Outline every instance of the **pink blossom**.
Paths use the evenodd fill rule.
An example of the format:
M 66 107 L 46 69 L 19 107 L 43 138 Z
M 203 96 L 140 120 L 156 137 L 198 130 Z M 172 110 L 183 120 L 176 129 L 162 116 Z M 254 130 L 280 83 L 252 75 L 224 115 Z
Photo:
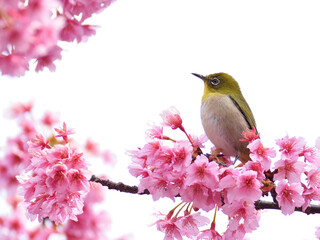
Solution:
M 53 190 L 53 191 L 57 191 L 61 192 L 65 191 L 65 190 L 69 184 L 69 181 L 67 177 L 67 166 L 63 164 L 55 164 L 55 165 L 48 169 L 47 170 L 47 177 L 46 182 L 47 186 Z
M 29 149 L 30 150 L 36 150 L 38 149 L 43 150 L 45 148 L 51 148 L 49 144 L 49 140 L 48 140 L 40 134 L 38 134 L 30 141 L 28 141 Z
M 190 165 L 192 160 L 192 154 L 193 148 L 189 142 L 185 141 L 179 141 L 174 144 L 173 151 L 172 168 L 177 171 L 181 172 L 182 171 Z
M 234 166 L 230 166 L 228 167 L 224 167 L 219 169 L 219 189 L 220 191 L 226 189 L 236 187 L 237 178 L 239 174 L 239 170 L 234 168 Z
M 34 103 L 32 102 L 28 102 L 26 103 L 17 103 L 12 105 L 9 110 L 10 117 L 19 117 L 23 116 L 27 113 L 30 113 L 32 110 L 34 106 Z
M 75 15 L 81 15 L 80 23 L 81 22 L 82 22 L 91 16 L 93 13 L 97 13 L 101 12 L 104 8 L 108 7 L 114 0 L 96 0 L 78 1 L 69 0 L 65 1 L 65 10 L 66 14 L 70 14 L 72 13 Z
M 53 229 L 49 228 L 45 228 L 41 226 L 38 227 L 30 230 L 28 232 L 29 239 L 36 240 L 50 239 L 50 235 L 55 233 Z
M 0 67 L 2 74 L 5 74 L 15 76 L 22 76 L 28 69 L 29 61 L 32 59 L 39 58 L 43 56 L 56 46 L 59 39 L 59 33 L 63 25 L 63 19 L 58 17 L 52 18 L 52 8 L 59 6 L 55 0 L 49 2 L 41 0 L 35 0 L 27 3 L 18 5 L 18 7 L 14 9 L 8 9 L 7 12 L 2 12 L 6 19 L 3 23 L 4 26 L 0 32 L 0 35 L 7 36 L 2 39 L 3 46 L 0 49 Z
M 222 206 L 222 210 L 225 214 L 229 216 L 229 220 L 228 231 L 232 234 L 234 234 L 233 231 L 239 231 L 239 233 L 245 233 L 250 232 L 256 229 L 259 225 L 259 220 L 260 216 L 258 212 L 255 208 L 254 203 L 252 202 L 241 201 L 235 200 L 230 204 L 226 204 Z
M 172 107 L 167 110 L 163 111 L 160 115 L 162 117 L 163 121 L 163 125 L 171 127 L 172 129 L 176 129 L 179 128 L 183 129 L 182 123 L 182 119 L 181 119 L 179 111 L 174 107 Z
M 167 180 L 158 174 L 153 174 L 148 177 L 141 179 L 140 183 L 138 187 L 140 193 L 142 192 L 146 189 L 148 189 L 151 194 L 154 201 L 158 200 L 161 197 L 166 197 L 171 198 L 174 202 L 174 198 L 179 192 L 179 186 Z
M 0 67 L 2 75 L 8 75 L 15 76 L 19 77 L 24 75 L 27 70 L 29 70 L 29 65 L 28 61 L 29 61 L 26 57 L 20 54 L 1 55 L 0 53 Z
M 257 139 L 259 139 L 260 135 L 259 132 L 258 134 L 255 127 L 252 127 L 252 129 L 248 129 L 247 131 L 242 132 L 243 139 L 240 139 L 240 141 L 248 142 L 250 143 Z
M 116 155 L 110 151 L 108 150 L 106 150 L 102 152 L 102 156 L 103 160 L 104 163 L 112 166 L 115 164 L 117 159 L 116 160 Z
M 94 35 L 97 27 L 93 25 L 84 24 L 84 21 L 95 13 L 99 12 L 111 4 L 112 0 L 61 1 L 57 0 L 53 0 L 49 1 L 41 0 L 26 1 L 22 2 L 17 0 L 4 1 L 0 1 L 1 8 L 0 29 L 0 70 L 2 75 L 21 76 L 29 69 L 29 62 L 36 59 L 36 71 L 43 70 L 46 66 L 51 71 L 55 70 L 54 60 L 61 59 L 61 48 L 58 46 L 59 40 L 66 41 L 72 41 L 76 38 L 78 42 L 85 40 L 90 36 Z
M 27 224 L 26 223 L 27 220 L 22 205 L 20 205 L 15 207 L 12 211 L 2 216 L 0 216 L 0 239 L 12 240 L 19 239 L 28 239 L 41 240 L 38 238 L 27 238 L 30 232 L 30 230 Z M 46 236 L 49 237 L 49 236 L 52 231 L 47 229 L 42 232 L 47 232 Z M 38 229 L 43 228 L 42 226 L 38 226 Z M 45 237 L 45 234 L 41 235 Z M 43 238 L 41 239 L 45 239 L 47 238 Z
M 146 131 L 147 136 L 152 139 L 156 138 L 157 139 L 163 139 L 164 135 L 163 137 L 163 126 L 152 125 L 150 129 Z
M 225 231 L 223 235 L 223 239 L 234 240 L 232 239 L 241 240 L 246 240 L 245 238 L 246 230 L 244 226 L 244 224 L 239 224 L 236 230 L 231 230 L 233 229 L 229 228 Z
M 61 48 L 58 46 L 53 46 L 52 48 L 48 49 L 47 53 L 44 55 L 38 56 L 36 59 L 37 64 L 35 69 L 37 73 L 38 72 L 41 71 L 46 67 L 51 71 L 55 71 L 56 67 L 54 64 L 54 61 L 59 60 L 62 58 L 61 51 L 62 53 L 62 48 Z
M 5 228 L 13 235 L 19 236 L 20 235 L 24 235 L 27 231 L 24 221 L 25 221 L 22 214 L 17 214 L 15 211 L 15 214 L 11 216 L 8 216 L 5 222 L 4 227 Z M 12 234 L 13 233 L 15 234 Z
M 181 199 L 186 202 L 193 202 L 194 207 L 204 209 L 202 210 L 208 211 L 212 210 L 217 203 L 218 207 L 222 205 L 221 199 L 221 195 L 219 192 L 210 190 L 202 184 L 198 183 L 194 183 L 193 185 L 187 186 L 182 187 L 180 190 Z
M 81 153 L 78 153 L 67 144 L 65 145 L 56 145 L 50 149 L 45 148 L 32 151 L 31 165 L 27 168 L 26 173 L 16 177 L 22 185 L 22 192 L 25 197 L 25 204 L 27 208 L 27 216 L 33 220 L 38 216 L 39 221 L 47 217 L 52 221 L 59 223 L 63 223 L 67 218 L 77 221 L 77 215 L 82 214 L 83 203 L 83 199 L 89 190 L 89 184 L 81 169 L 86 169 L 87 167 Z
M 0 0 L 0 3 L 3 9 L 17 8 L 17 7 L 19 4 L 19 0 L 5 1 L 7 0 Z
M 31 120 L 24 118 L 22 118 L 19 123 L 20 126 L 23 132 L 28 138 L 32 138 L 36 133 L 36 128 L 35 130 L 34 122 Z
M 134 176 L 137 177 L 142 176 L 140 177 L 145 177 L 149 176 L 149 170 L 146 163 L 147 157 L 143 155 L 140 155 L 140 151 L 132 151 L 128 152 L 132 157 L 132 161 L 129 165 L 129 173 Z
M 28 146 L 26 142 L 29 136 L 27 136 L 24 132 L 20 132 L 16 137 L 12 138 L 8 138 L 5 149 L 3 148 L 4 151 L 1 159 L 0 160 L 0 176 L 1 180 L 0 183 L 0 187 L 6 190 L 9 195 L 15 194 L 19 183 L 15 177 L 20 174 L 29 164 L 30 160 L 30 155 L 28 152 Z
M 202 233 L 198 235 L 197 240 L 221 240 L 223 239 L 221 235 L 215 230 L 215 224 L 216 223 L 212 222 L 210 229 L 204 230 L 200 232 Z
M 303 151 L 300 155 L 300 156 L 302 155 L 305 159 L 305 161 L 307 161 L 318 167 L 320 167 L 320 152 L 318 148 L 314 147 L 305 147 L 304 145 Z
M 75 19 L 70 19 L 70 18 L 66 20 L 66 23 L 64 27 L 61 31 L 60 36 L 61 40 L 69 42 L 74 42 L 72 41 L 77 40 L 78 43 L 86 39 L 90 36 L 95 34 L 96 33 L 95 26 L 89 25 L 84 25 L 80 22 Z
M 210 221 L 207 217 L 201 216 L 201 213 L 199 212 L 193 213 L 195 214 L 190 214 L 187 212 L 184 213 L 186 214 L 182 217 L 178 218 L 176 224 L 181 230 L 181 234 L 188 237 L 188 238 L 192 238 L 198 235 L 199 233 L 199 227 L 203 226 L 209 223 Z
M 218 188 L 218 165 L 214 162 L 209 162 L 207 157 L 203 155 L 199 155 L 196 159 L 193 164 L 190 165 L 187 170 L 187 177 L 184 183 L 188 186 L 198 183 L 202 184 L 207 187 L 214 190 Z
M 176 239 L 179 240 L 183 240 L 181 230 L 177 225 L 177 218 L 168 218 L 168 216 L 167 215 L 164 219 L 160 219 L 155 223 L 157 227 L 158 230 L 165 233 L 165 235 L 164 240 L 172 240 Z
M 205 148 L 204 143 L 208 141 L 208 137 L 204 134 L 202 135 L 198 136 L 200 137 L 196 136 L 192 136 L 193 142 L 193 146 L 196 146 L 200 148 L 204 148 L 204 146 Z
M 99 146 L 98 143 L 97 143 L 90 139 L 87 139 L 85 143 L 85 150 L 94 155 L 94 156 L 98 156 L 100 152 Z
M 303 185 L 304 190 L 302 194 L 302 195 L 304 199 L 304 204 L 302 205 L 302 209 L 304 212 L 309 205 L 312 200 L 320 200 L 320 189 L 316 188 L 308 188 Z
M 171 170 L 173 164 L 174 156 L 173 149 L 170 147 L 161 145 L 157 152 L 154 154 L 152 154 L 148 155 L 147 161 L 146 163 L 150 166 L 152 166 L 164 172 L 164 170 Z
M 90 185 L 87 178 L 86 178 L 84 174 L 81 170 L 71 169 L 68 172 L 69 187 L 69 191 L 74 192 L 81 191 L 85 192 L 89 192 L 90 190 Z
M 83 155 L 83 153 L 79 153 L 76 149 L 72 148 L 71 147 L 71 152 L 70 150 L 69 155 L 70 157 L 66 159 L 66 164 L 69 168 L 78 169 L 87 169 L 88 164 L 84 158 Z
M 32 24 L 32 28 L 33 34 L 30 44 L 28 54 L 32 57 L 40 58 L 47 55 L 54 49 L 56 50 L 57 48 L 56 44 L 59 39 L 59 34 L 61 29 L 64 25 L 64 19 L 61 17 L 56 17 L 58 18 L 48 20 L 47 22 L 43 22 L 43 24 L 35 24 L 37 23 Z
M 284 138 L 276 140 L 276 144 L 280 147 L 280 151 L 282 154 L 282 158 L 287 158 L 298 157 L 303 151 L 303 149 L 306 143 L 304 139 L 305 138 L 300 137 L 298 138 L 294 137 L 290 138 L 288 136 L 284 137 Z
M 247 171 L 242 171 L 237 178 L 236 187 L 229 190 L 228 193 L 228 201 L 232 202 L 235 200 L 241 201 L 242 200 L 249 202 L 253 202 L 257 200 L 261 197 L 262 193 L 261 189 L 260 191 L 261 184 L 257 179 L 257 174 L 255 171 L 249 170 Z
M 304 171 L 304 168 L 306 164 L 297 160 L 298 159 L 284 159 L 277 161 L 275 164 L 275 169 L 279 170 L 278 171 L 274 176 L 274 180 L 278 180 L 287 179 L 291 183 L 296 182 L 300 182 L 301 175 Z
M 50 112 L 45 112 L 44 115 L 41 120 L 42 124 L 47 125 L 45 126 L 51 127 L 55 124 L 58 123 L 58 120 L 56 116 L 54 116 L 56 115 Z
M 149 142 L 146 144 L 145 144 L 143 148 L 138 150 L 134 152 L 135 154 L 132 154 L 133 152 L 129 153 L 131 155 L 135 158 L 142 158 L 146 160 L 146 164 L 148 161 L 148 164 L 153 163 L 154 160 L 157 159 L 158 155 L 162 152 L 163 148 L 161 143 L 157 141 L 152 141 L 154 142 Z
M 257 174 L 257 179 L 261 182 L 265 177 L 264 173 L 265 169 L 262 168 L 262 166 L 261 162 L 257 162 L 249 161 L 243 166 L 243 171 L 246 171 L 251 170 L 256 172 Z
M 34 180 L 30 180 L 30 178 L 29 176 L 25 174 L 22 174 L 16 177 L 19 182 L 22 186 L 24 188 L 20 189 L 20 193 L 24 195 L 24 199 L 27 201 L 30 201 L 36 196 L 35 193 L 37 189 L 37 182 Z
M 250 158 L 255 162 L 260 162 L 263 169 L 263 170 L 267 170 L 270 169 L 271 162 L 270 157 L 272 158 L 276 156 L 276 152 L 273 149 L 265 148 L 263 146 L 260 139 L 255 139 L 257 140 L 251 141 L 248 145 L 249 150 L 250 148 Z
M 74 134 L 75 132 L 74 130 L 69 128 L 69 130 L 67 127 L 65 122 L 63 123 L 63 127 L 62 129 L 56 128 L 55 129 L 55 130 L 58 134 L 54 137 L 62 137 L 66 143 L 67 141 L 68 143 L 68 135 Z
M 303 190 L 303 189 L 300 183 L 288 183 L 284 180 L 281 180 L 278 184 L 276 188 L 277 196 L 276 198 L 278 202 L 281 209 L 282 213 L 286 215 L 294 213 L 295 207 L 299 207 L 303 205 L 304 204 L 304 200 L 301 194 Z
M 104 196 L 105 190 L 103 186 L 99 183 L 93 182 L 88 182 L 90 185 L 90 191 L 86 196 L 84 200 L 85 200 L 85 204 L 90 204 L 88 205 L 93 206 L 93 204 L 103 202 L 104 200 Z
M 318 168 L 316 169 L 312 169 L 308 172 L 307 173 L 307 177 L 308 185 L 313 188 L 318 188 L 320 185 L 320 169 Z
M 57 144 L 52 148 L 43 156 L 45 160 L 47 160 L 50 164 L 54 164 L 60 162 L 65 162 L 69 160 L 71 152 L 70 149 L 69 145 L 65 145 Z

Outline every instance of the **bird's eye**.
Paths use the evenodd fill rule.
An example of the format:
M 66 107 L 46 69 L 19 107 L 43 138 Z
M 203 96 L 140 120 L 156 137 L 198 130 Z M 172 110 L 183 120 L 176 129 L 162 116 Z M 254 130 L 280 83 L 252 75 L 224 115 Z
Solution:
M 219 84 L 220 83 L 220 79 L 219 79 L 215 77 L 216 78 L 211 79 L 210 82 L 211 84 L 215 86 Z

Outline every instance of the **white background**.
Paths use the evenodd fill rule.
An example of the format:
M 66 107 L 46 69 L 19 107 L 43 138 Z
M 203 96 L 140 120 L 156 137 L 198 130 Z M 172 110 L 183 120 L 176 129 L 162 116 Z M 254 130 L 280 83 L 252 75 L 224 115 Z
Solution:
M 34 99 L 36 108 L 36 115 L 47 109 L 60 113 L 61 120 L 77 130 L 75 137 L 81 140 L 90 137 L 99 142 L 101 147 L 109 149 L 117 155 L 118 163 L 114 172 L 108 168 L 96 169 L 94 173 L 107 173 L 112 179 L 134 185 L 138 183 L 137 179 L 130 176 L 127 169 L 130 159 L 124 151 L 144 146 L 145 140 L 145 132 L 149 122 L 160 121 L 159 113 L 173 105 L 180 110 L 187 131 L 198 135 L 203 133 L 199 114 L 203 83 L 189 73 L 196 72 L 204 75 L 222 71 L 231 74 L 239 83 L 243 93 L 255 116 L 259 132 L 265 145 L 272 147 L 276 139 L 285 136 L 304 136 L 309 144 L 313 146 L 315 140 L 320 134 L 319 95 L 320 67 L 320 25 L 319 2 L 315 0 L 301 1 L 289 0 L 278 1 L 230 0 L 225 1 L 211 0 L 134 0 L 118 0 L 102 13 L 92 19 L 93 23 L 101 26 L 94 37 L 90 38 L 87 43 L 77 44 L 63 44 L 64 50 L 62 61 L 58 62 L 56 72 L 29 73 L 18 79 L 0 77 L 0 107 L 3 111 L 13 102 Z M 147 226 L 156 220 L 151 214 L 157 210 L 167 213 L 175 205 L 169 200 L 161 200 L 154 203 L 150 196 L 136 196 L 106 190 L 107 198 L 105 208 L 113 215 L 112 235 L 117 236 L 131 232 L 136 239 L 162 239 L 164 234 L 157 232 L 155 226 Z M 270 210 L 262 214 L 259 229 L 248 236 L 252 239 L 315 239 L 315 226 L 320 226 L 319 216 L 310 216 L 300 213 L 295 213 L 290 216 L 283 216 L 280 211 Z M 14 124 L 1 120 L 0 130 L 2 143 L 11 132 Z M 225 228 L 225 216 L 218 216 L 217 227 L 222 233 Z

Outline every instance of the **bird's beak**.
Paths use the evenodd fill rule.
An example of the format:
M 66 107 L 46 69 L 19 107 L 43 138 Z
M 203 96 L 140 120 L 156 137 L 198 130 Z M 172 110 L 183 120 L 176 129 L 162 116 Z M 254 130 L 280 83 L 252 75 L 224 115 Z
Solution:
M 204 82 L 206 79 L 206 77 L 202 75 L 196 73 L 192 73 L 193 75 L 203 80 Z

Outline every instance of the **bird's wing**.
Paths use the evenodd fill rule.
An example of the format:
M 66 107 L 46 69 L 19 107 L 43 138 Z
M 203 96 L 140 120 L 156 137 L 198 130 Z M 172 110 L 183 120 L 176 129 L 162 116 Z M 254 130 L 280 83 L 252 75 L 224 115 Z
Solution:
M 248 126 L 251 130 L 254 127 L 256 130 L 256 124 L 253 115 L 249 106 L 245 100 L 238 97 L 233 97 L 230 95 L 228 95 L 229 97 L 237 108 L 240 111 L 248 125 Z M 240 106 L 240 104 L 243 106 L 245 106 L 245 108 L 243 110 Z

